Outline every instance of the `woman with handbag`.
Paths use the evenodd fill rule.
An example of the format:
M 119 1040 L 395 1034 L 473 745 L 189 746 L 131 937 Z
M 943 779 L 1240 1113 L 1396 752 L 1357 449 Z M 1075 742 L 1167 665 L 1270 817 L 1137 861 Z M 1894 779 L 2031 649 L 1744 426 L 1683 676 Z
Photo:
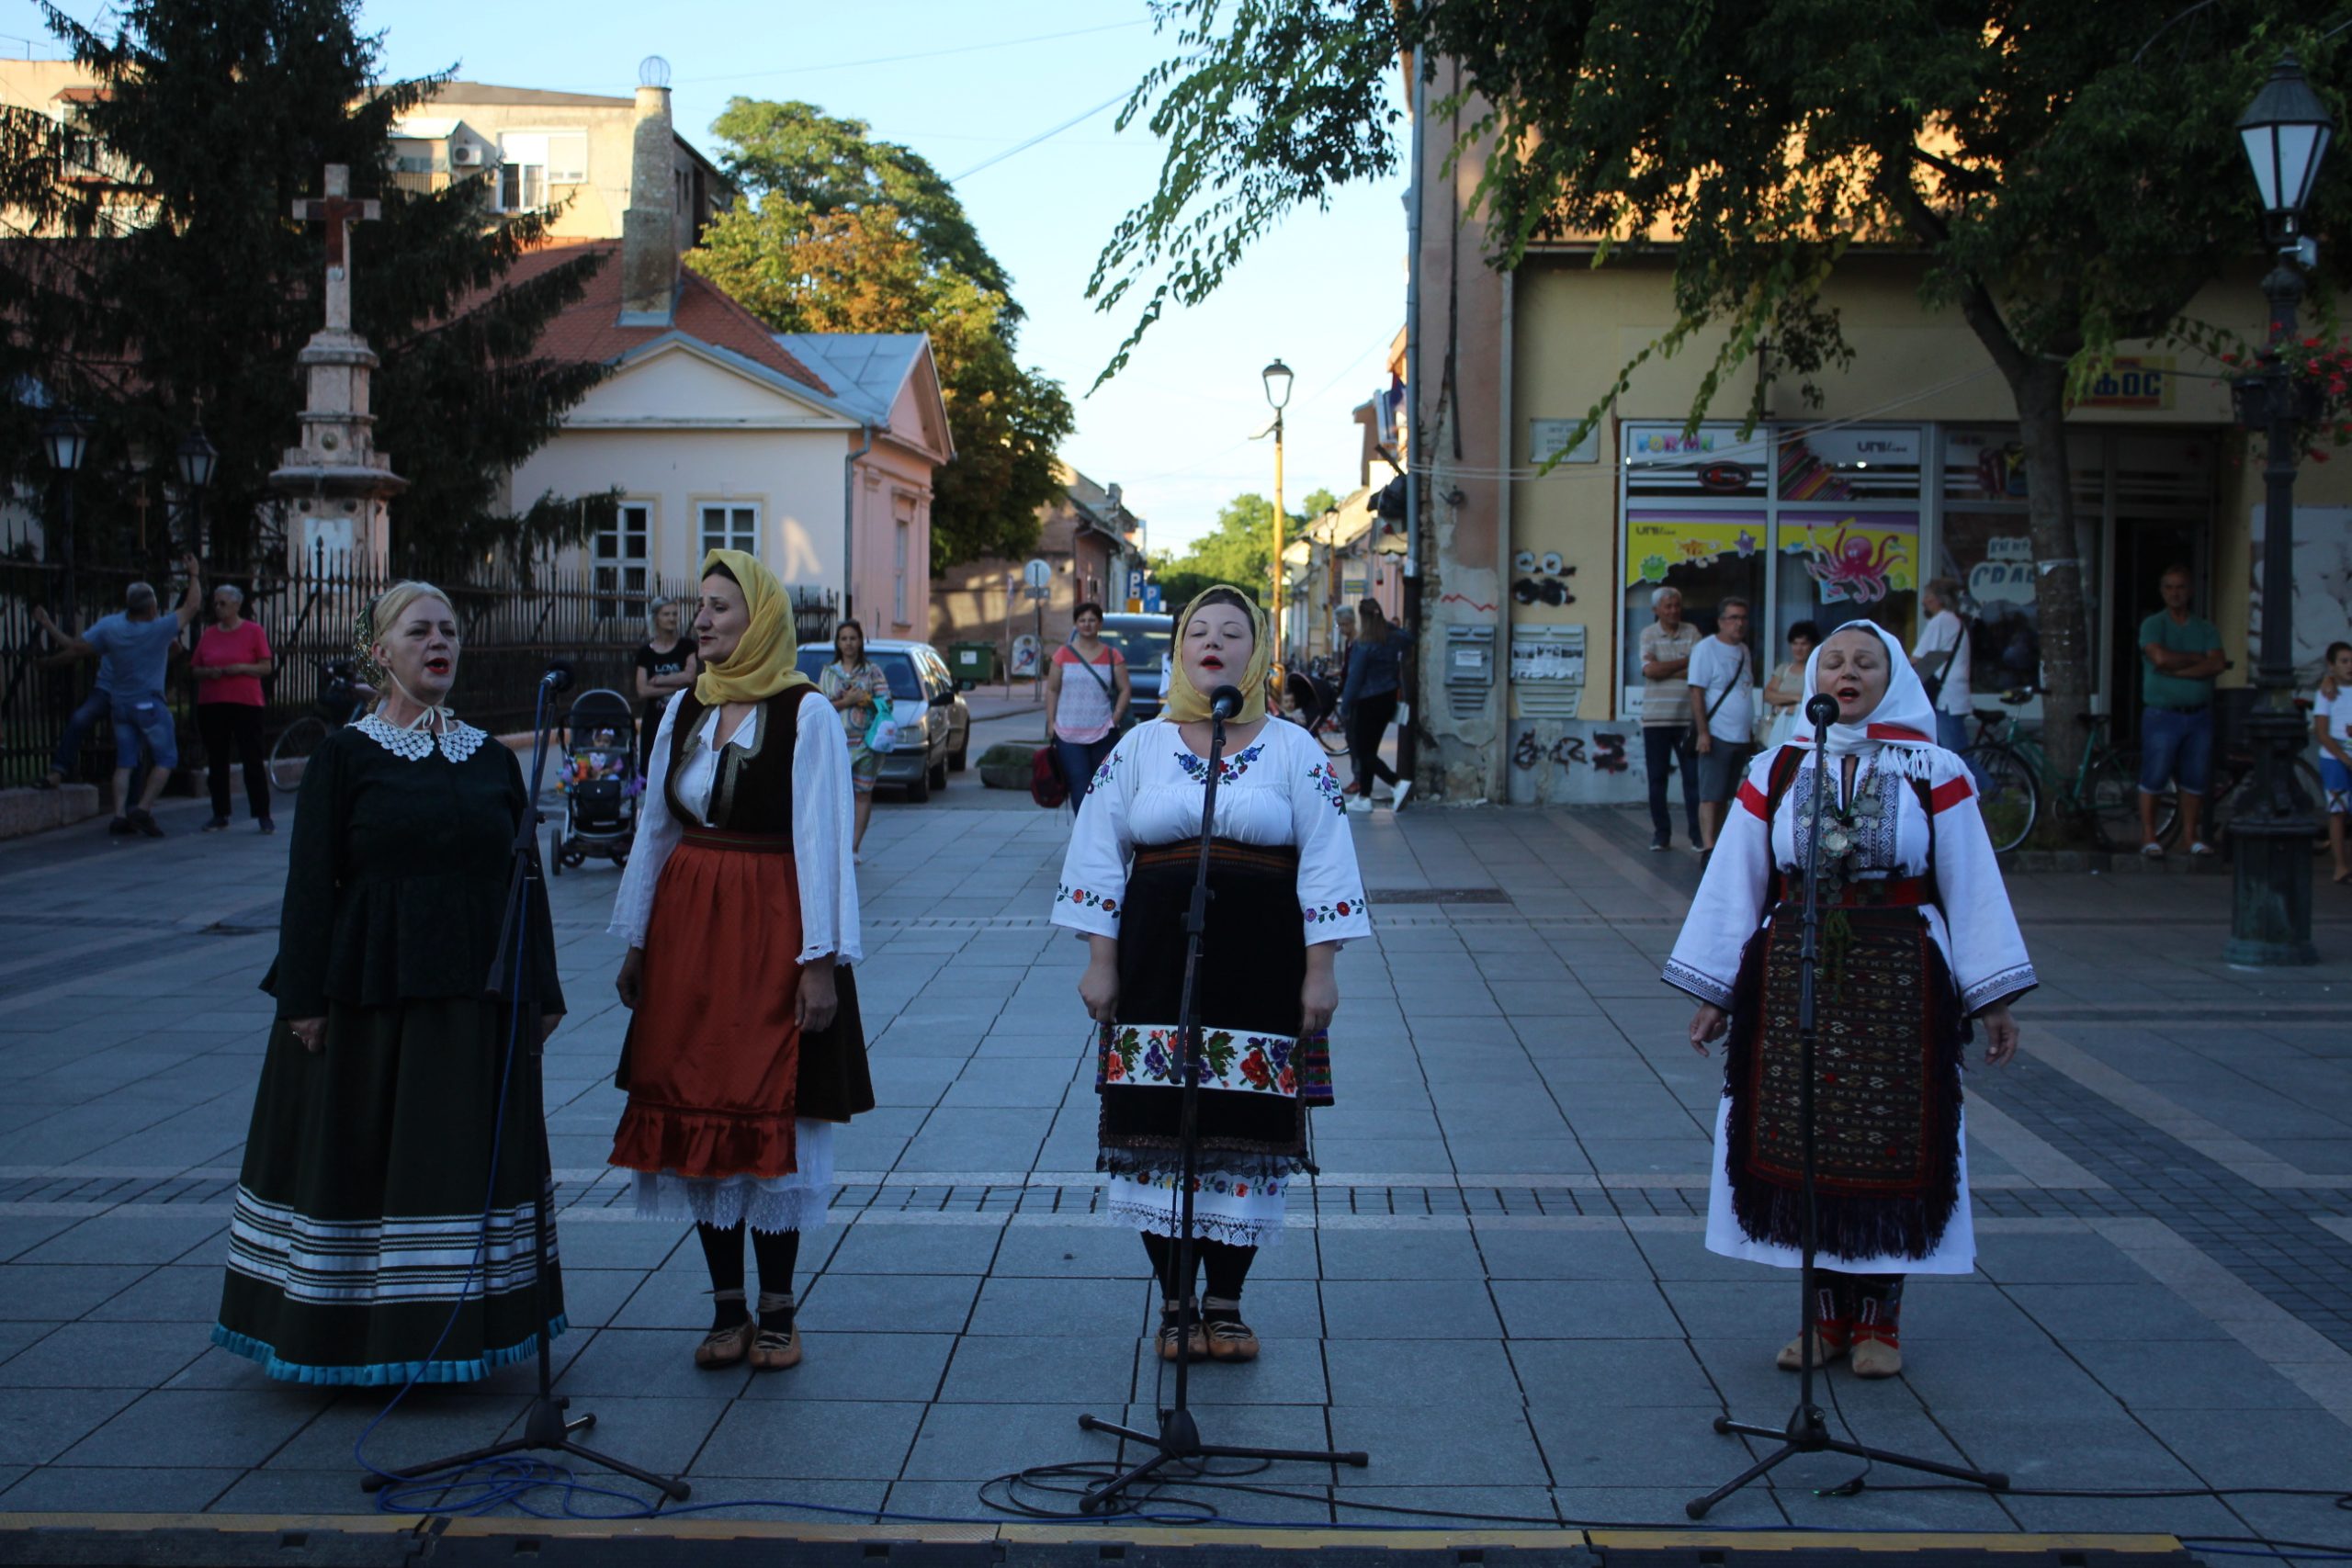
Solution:
M 1327 1031 L 1340 999 L 1335 959 L 1341 943 L 1373 934 L 1338 779 L 1324 750 L 1301 727 L 1268 717 L 1264 696 L 1272 643 L 1264 613 L 1238 589 L 1221 584 L 1197 597 L 1176 622 L 1165 716 L 1133 728 L 1114 747 L 1086 797 L 1065 859 L 1052 920 L 1088 941 L 1091 960 L 1079 983 L 1080 997 L 1098 1026 L 1099 1169 L 1110 1176 L 1105 1204 L 1113 1221 L 1136 1229 L 1164 1295 L 1158 1346 L 1161 1359 L 1253 1360 L 1261 1345 L 1241 1315 L 1241 1293 L 1259 1249 L 1280 1239 L 1292 1182 L 1308 1168 L 1307 1110 L 1332 1100 Z M 1183 1055 L 1177 1031 L 1185 981 L 1186 917 L 1197 869 L 1212 729 L 1210 694 L 1229 682 L 1243 694 L 1219 761 L 1201 971 L 1194 1273 L 1206 1282 L 1198 1314 L 1182 1311 L 1197 1280 L 1179 1277 Z
M 1076 606 L 1070 640 L 1054 651 L 1045 686 L 1047 733 L 1074 814 L 1116 739 L 1130 700 L 1130 678 L 1121 649 L 1100 639 L 1103 612 L 1101 604 L 1089 601 Z M 1072 678 L 1066 672 L 1074 669 L 1081 673 Z
M 890 694 L 887 673 L 865 656 L 862 625 L 853 618 L 841 621 L 835 635 L 836 660 L 820 671 L 820 692 L 840 714 L 848 745 L 854 801 L 853 857 L 858 854 L 872 815 L 873 795 L 881 764 L 878 728 L 889 724 Z
M 616 1083 L 629 1095 L 608 1163 L 633 1172 L 639 1216 L 694 1220 L 712 1283 L 715 1320 L 694 1351 L 698 1368 L 789 1369 L 803 1359 L 792 1286 L 800 1233 L 823 1224 L 833 1191 L 833 1127 L 875 1106 L 851 966 L 861 957 L 847 757 L 832 707 L 796 669 L 791 609 L 781 583 L 749 554 L 716 549 L 707 556 L 695 626 L 699 674 L 669 703 L 655 739 L 645 802 L 609 929 L 629 944 L 616 987 L 632 1017 Z M 746 1304 L 744 1256 L 747 1228 L 760 1281 L 756 1317 Z

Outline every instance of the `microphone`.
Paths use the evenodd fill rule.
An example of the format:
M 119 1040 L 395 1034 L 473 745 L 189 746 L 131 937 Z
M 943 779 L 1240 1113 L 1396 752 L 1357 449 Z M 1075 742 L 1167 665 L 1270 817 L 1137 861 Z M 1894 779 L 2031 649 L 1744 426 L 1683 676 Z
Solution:
M 1826 694 L 1817 694 L 1807 701 L 1804 709 L 1804 717 L 1808 725 L 1817 730 L 1838 722 L 1841 706 L 1836 697 Z
M 1210 695 L 1211 716 L 1220 721 L 1232 719 L 1243 705 L 1243 695 L 1238 687 L 1227 684 L 1216 687 Z
M 539 683 L 542 689 L 550 694 L 557 694 L 569 690 L 575 682 L 574 670 L 568 661 L 559 660 L 550 661 L 542 676 Z

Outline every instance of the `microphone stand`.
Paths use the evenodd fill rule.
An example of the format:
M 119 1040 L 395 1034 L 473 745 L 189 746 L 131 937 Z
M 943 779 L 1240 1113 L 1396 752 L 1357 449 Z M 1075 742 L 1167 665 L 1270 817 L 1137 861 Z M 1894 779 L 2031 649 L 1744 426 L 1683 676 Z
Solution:
M 559 665 L 543 679 L 538 698 L 529 788 L 510 852 L 510 882 L 497 953 L 487 983 L 487 990 L 506 999 L 509 1010 L 506 1059 L 515 1075 L 506 1092 L 523 1094 L 531 1109 L 539 1182 L 534 1200 L 535 1276 L 533 1289 L 537 1347 L 537 1391 L 528 1404 L 521 1437 L 406 1468 L 402 1475 L 369 1473 L 360 1483 L 366 1492 L 514 1454 L 533 1451 L 560 1452 L 633 1479 L 683 1503 L 691 1495 L 688 1483 L 660 1476 L 573 1441 L 571 1435 L 594 1427 L 594 1414 L 566 1418 L 570 1399 L 553 1393 L 549 1288 L 552 1229 L 548 1202 L 552 1191 L 551 1156 L 545 1134 L 541 1035 L 535 1006 L 533 915 L 541 877 L 536 852 L 536 829 L 541 818 L 537 807 L 551 725 L 549 695 L 570 684 L 570 671 Z
M 1178 1235 L 1178 1348 L 1173 1405 L 1160 1410 L 1158 1432 L 1146 1432 L 1081 1414 L 1079 1427 L 1154 1446 L 1155 1450 L 1140 1463 L 1083 1492 L 1080 1512 L 1096 1515 L 1109 1511 L 1120 1494 L 1170 1464 L 1198 1459 L 1225 1458 L 1369 1466 L 1369 1453 L 1268 1449 L 1204 1444 L 1189 1406 L 1189 1342 L 1194 1315 L 1190 1288 L 1194 1266 L 1194 1194 L 1198 1167 L 1198 1119 L 1201 1046 L 1197 1000 L 1200 956 L 1210 891 L 1208 878 L 1226 716 L 1214 706 L 1195 875 L 1185 920 L 1187 936 L 1177 1032 L 1184 1048 L 1180 1120 L 1180 1220 Z
M 1712 1427 L 1719 1434 L 1781 1439 L 1776 1449 L 1719 1488 L 1686 1505 L 1685 1512 L 1693 1521 L 1703 1517 L 1715 1505 L 1799 1453 L 1832 1452 L 1973 1483 L 1998 1492 L 2008 1489 L 2008 1476 L 1901 1454 L 1835 1438 L 1815 1396 L 1817 1239 L 1815 1198 L 1816 1154 L 1815 1111 L 1816 976 L 1819 956 L 1821 849 L 1825 801 L 1837 784 L 1831 776 L 1826 731 L 1837 714 L 1836 699 L 1818 694 L 1807 705 L 1806 716 L 1814 723 L 1815 771 L 1799 959 L 1798 1030 L 1800 1055 L 1801 1190 L 1803 1203 L 1801 1280 L 1800 1384 L 1796 1405 L 1784 1427 L 1777 1427 L 1715 1417 Z

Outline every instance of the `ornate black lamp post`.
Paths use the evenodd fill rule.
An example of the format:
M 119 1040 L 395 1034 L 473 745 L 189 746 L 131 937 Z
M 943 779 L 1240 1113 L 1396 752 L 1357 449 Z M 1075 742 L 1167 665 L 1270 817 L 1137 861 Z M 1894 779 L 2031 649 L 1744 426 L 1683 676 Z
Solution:
M 201 510 L 203 492 L 214 474 L 218 454 L 198 423 L 181 445 L 175 455 L 179 476 L 187 499 L 188 532 L 186 546 L 187 551 L 201 558 L 205 553 Z
M 2281 350 L 2292 344 L 2313 245 L 2302 231 L 2302 217 L 2335 128 L 2332 117 L 2290 53 L 2282 56 L 2267 83 L 2237 122 L 2265 209 L 2268 239 L 2276 248 L 2275 265 L 2262 283 L 2268 308 L 2268 334 L 2257 374 L 2242 386 L 2242 409 L 2265 429 L 2267 446 L 2261 597 L 2262 621 L 2255 708 L 2247 725 L 2256 761 L 2255 797 L 2233 816 L 2234 889 L 2233 932 L 2224 955 L 2233 965 L 2287 965 L 2316 963 L 2312 933 L 2312 804 L 2295 798 L 2295 763 L 2307 740 L 2306 727 L 2293 700 L 2293 492 L 2305 400 Z
M 78 618 L 74 552 L 74 478 L 87 452 L 89 423 L 72 411 L 62 408 L 53 412 L 41 429 L 41 439 L 48 463 L 57 476 L 55 536 L 52 542 L 60 570 L 59 595 L 62 603 L 57 620 L 62 630 L 75 631 Z

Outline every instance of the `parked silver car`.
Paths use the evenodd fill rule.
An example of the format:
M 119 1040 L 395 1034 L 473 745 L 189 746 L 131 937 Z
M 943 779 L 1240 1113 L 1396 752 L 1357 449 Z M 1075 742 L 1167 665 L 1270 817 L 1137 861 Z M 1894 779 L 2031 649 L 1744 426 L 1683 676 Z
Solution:
M 887 675 L 899 737 L 893 749 L 883 756 L 877 783 L 905 787 L 910 802 L 924 803 L 933 789 L 944 789 L 950 771 L 962 772 L 967 765 L 971 721 L 969 709 L 940 654 L 927 642 L 876 638 L 865 643 L 866 657 Z M 797 648 L 797 667 L 812 681 L 837 657 L 831 643 L 803 643 Z

